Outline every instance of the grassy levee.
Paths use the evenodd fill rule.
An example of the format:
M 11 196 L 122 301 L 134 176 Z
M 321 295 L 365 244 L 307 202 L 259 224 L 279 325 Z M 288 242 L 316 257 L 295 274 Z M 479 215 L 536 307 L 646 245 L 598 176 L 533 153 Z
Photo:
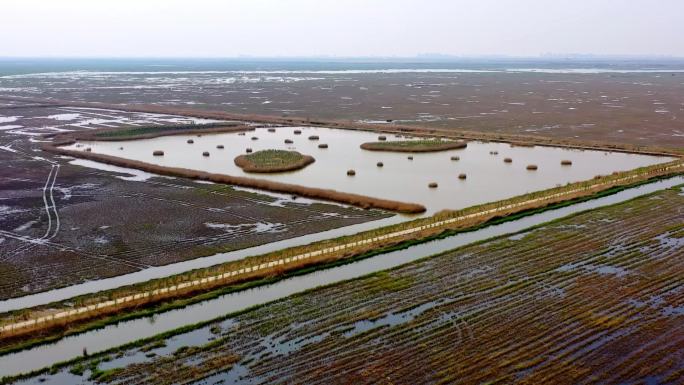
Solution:
M 116 128 L 97 129 L 81 132 L 63 134 L 57 135 L 61 138 L 69 138 L 77 140 L 110 141 L 122 141 L 154 138 L 164 136 L 195 134 L 227 133 L 252 131 L 259 126 L 246 125 L 241 122 L 224 122 L 220 123 L 192 124 L 164 125 L 139 126 Z
M 608 194 L 655 179 L 683 173 L 684 167 L 682 160 L 602 177 L 598 180 L 586 181 L 455 211 L 444 211 L 433 216 L 352 235 L 291 248 L 180 274 L 94 294 L 86 295 L 57 303 L 5 313 L 0 322 L 1 327 L 43 318 L 43 322 L 3 331 L 0 352 L 14 350 L 128 318 L 137 317 L 203 300 L 210 296 L 268 282 L 288 276 L 376 255 L 387 251 L 405 247 L 462 231 L 469 231 L 491 224 L 512 220 L 549 209 Z M 68 316 L 48 321 L 44 319 L 59 312 L 71 312 Z M 105 302 L 111 305 L 97 307 Z
M 189 178 L 258 189 L 281 193 L 294 194 L 305 197 L 338 202 L 365 208 L 374 208 L 405 213 L 420 213 L 427 211 L 425 207 L 419 204 L 389 200 L 350 193 L 346 193 L 328 189 L 315 188 L 273 181 L 237 176 L 226 175 L 175 167 L 170 167 L 108 155 L 66 149 L 61 146 L 73 143 L 73 139 L 44 145 L 42 150 L 58 154 L 87 159 L 123 167 L 133 168 L 160 175 Z
M 403 152 L 413 153 L 434 152 L 444 151 L 456 149 L 463 149 L 467 147 L 467 143 L 460 141 L 450 141 L 425 139 L 423 140 L 411 140 L 401 141 L 379 142 L 369 142 L 361 144 L 360 148 L 365 150 L 372 151 Z
M 49 373 L 57 373 L 60 369 L 73 365 L 84 364 L 94 360 L 98 362 L 103 357 L 152 344 L 229 318 L 233 318 L 258 309 L 270 306 L 276 301 L 250 307 L 239 311 L 229 313 L 213 319 L 183 326 L 179 328 L 135 341 L 103 351 L 87 357 L 80 357 L 56 363 L 49 367 L 15 376 L 0 378 L 0 385 L 12 383 L 22 379 Z M 227 293 L 277 281 L 277 277 L 270 277 L 227 288 L 222 288 L 208 292 L 191 299 L 177 299 L 174 307 L 178 308 L 192 303 L 214 298 Z M 465 230 L 457 230 L 445 231 L 426 240 L 442 238 L 458 233 L 484 227 L 490 224 L 500 223 L 546 210 L 543 207 L 523 213 L 519 213 L 513 216 L 496 218 L 487 223 Z M 153 309 L 142 309 L 130 314 L 113 318 L 108 322 L 101 320 L 89 328 L 102 327 L 109 323 L 151 314 L 172 308 L 167 304 Z M 295 295 L 302 296 L 318 292 L 324 288 L 339 285 L 346 283 L 363 281 L 373 277 L 386 276 L 386 271 L 367 274 L 340 282 L 308 289 Z M 497 239 L 508 238 L 512 234 L 506 234 L 479 241 L 451 250 L 434 254 L 408 264 L 415 265 L 426 260 L 442 256 L 463 248 L 467 248 L 493 241 Z M 571 202 L 566 201 L 553 206 L 553 208 L 608 195 L 633 186 L 619 186 L 612 189 L 602 191 L 591 196 L 578 198 Z M 584 214 L 588 211 L 581 211 L 563 218 L 557 219 L 534 226 L 516 233 L 526 233 L 532 230 L 549 226 Z M 354 259 L 364 258 L 391 250 L 395 250 L 409 247 L 419 241 L 407 242 L 380 250 L 376 250 Z M 204 351 L 215 345 L 218 341 L 214 341 L 193 348 L 197 352 Z M 294 272 L 285 273 L 284 277 L 293 276 L 317 269 L 317 267 L 311 267 Z M 611 206 L 623 205 L 628 202 L 643 199 L 659 192 L 654 192 L 645 196 L 634 198 Z M 345 261 L 336 261 L 322 267 L 325 268 L 346 263 Z M 400 270 L 402 266 L 391 269 L 391 271 Z M 406 311 L 412 307 L 408 307 L 401 310 Z M 681 231 L 681 226 L 677 228 Z

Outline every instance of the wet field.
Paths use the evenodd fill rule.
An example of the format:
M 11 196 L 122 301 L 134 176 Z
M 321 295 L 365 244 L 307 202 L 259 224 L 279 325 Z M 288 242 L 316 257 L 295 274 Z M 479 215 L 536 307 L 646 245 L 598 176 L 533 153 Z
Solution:
M 389 376 L 395 383 L 476 382 L 490 381 L 576 383 L 590 373 L 605 382 L 632 383 L 652 379 L 658 383 L 677 383 L 681 380 L 682 292 L 679 278 L 682 273 L 682 216 L 677 210 L 684 196 L 681 186 L 544 224 L 531 230 L 520 231 L 582 208 L 592 208 L 669 186 L 659 183 L 586 203 L 546 213 L 464 235 L 474 242 L 481 231 L 485 237 L 517 232 L 361 278 L 282 298 L 313 286 L 336 281 L 320 281 L 339 270 L 337 279 L 357 277 L 346 273 L 360 270 L 354 264 L 284 281 L 269 287 L 254 289 L 160 315 L 153 322 L 139 320 L 64 339 L 56 345 L 42 347 L 7 358 L 6 365 L 34 368 L 21 363 L 53 362 L 49 355 L 76 356 L 84 346 L 97 350 L 113 346 L 112 341 L 125 342 L 125 338 L 144 329 L 160 331 L 174 323 L 199 322 L 198 314 L 219 316 L 268 300 L 283 299 L 166 339 L 158 339 L 135 348 L 119 350 L 18 383 L 87 384 L 106 377 L 109 381 L 138 383 L 185 382 L 201 384 L 260 383 L 287 383 L 304 379 L 309 383 L 339 383 L 351 378 L 360 383 L 375 383 Z M 359 265 L 380 264 L 375 268 L 382 270 L 442 251 L 436 244 L 445 243 L 448 250 L 459 245 L 453 237 L 363 261 Z M 164 368 L 165 378 L 159 378 L 159 368 Z M 361 268 L 365 273 L 378 270 Z
M 86 64 L 73 70 L 0 75 L 0 95 L 46 97 L 68 100 L 150 104 L 217 110 L 239 113 L 377 122 L 385 122 L 389 119 L 397 123 L 492 132 L 499 132 L 677 147 L 684 145 L 684 76 L 682 64 L 624 63 L 605 65 L 598 63 L 427 63 L 323 64 L 271 63 L 249 64 L 211 62 L 195 65 L 184 63 L 171 63 L 163 68 L 130 65 L 118 68 L 121 72 Z

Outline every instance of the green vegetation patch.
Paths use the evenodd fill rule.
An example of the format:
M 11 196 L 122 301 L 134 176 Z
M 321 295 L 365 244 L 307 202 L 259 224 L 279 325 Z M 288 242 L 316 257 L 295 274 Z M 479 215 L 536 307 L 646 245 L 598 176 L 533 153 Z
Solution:
M 387 142 L 383 141 L 379 142 L 369 142 L 361 144 L 361 149 L 372 151 L 383 151 L 406 152 L 430 152 L 443 151 L 457 149 L 462 149 L 467 147 L 467 143 L 462 141 L 449 141 L 437 139 L 426 139 L 424 140 L 416 140 L 394 141 Z
M 168 133 L 172 133 L 178 131 L 182 131 L 213 128 L 222 127 L 234 127 L 239 124 L 232 122 L 216 122 L 218 123 L 196 124 L 191 123 L 187 124 L 165 125 L 142 126 L 110 131 L 106 131 L 100 132 L 94 135 L 97 138 L 112 138 L 133 137 L 145 135 L 150 135 Z
M 278 150 L 271 149 L 259 151 L 245 155 L 241 155 L 235 158 L 235 164 L 246 172 L 265 173 L 289 171 L 300 169 L 305 167 L 315 161 L 313 157 L 294 151 Z

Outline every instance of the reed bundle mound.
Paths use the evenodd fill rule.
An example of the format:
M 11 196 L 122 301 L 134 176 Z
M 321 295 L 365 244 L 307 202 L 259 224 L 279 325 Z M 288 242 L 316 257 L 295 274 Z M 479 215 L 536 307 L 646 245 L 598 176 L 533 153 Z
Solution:
M 188 139 L 187 142 L 189 144 L 193 144 L 194 142 L 194 140 L 192 139 Z
M 284 142 L 286 144 L 293 144 L 293 140 L 289 139 L 285 139 Z
M 538 166 L 534 164 L 531 164 L 526 167 L 527 170 L 533 171 L 538 169 Z
M 356 175 L 356 171 L 352 169 L 351 169 L 347 171 L 347 175 L 349 176 L 353 176 Z
M 504 162 L 507 163 L 512 163 L 512 158 L 506 157 L 508 158 L 504 158 Z
M 464 173 L 460 173 L 462 174 L 459 174 L 458 178 L 462 180 L 465 180 L 467 177 L 468 176 Z
M 301 130 L 294 130 L 294 134 L 296 135 L 300 135 L 302 133 Z
M 378 167 L 382 167 L 384 166 L 383 162 L 377 162 L 376 166 Z
M 210 155 L 211 154 L 207 151 L 204 151 L 202 155 L 205 157 L 209 157 Z
M 428 187 L 431 188 L 437 188 L 438 186 L 438 184 L 436 182 L 432 182 L 428 184 Z
M 313 157 L 294 151 L 276 150 L 266 150 L 258 151 L 249 155 L 241 155 L 235 158 L 234 163 L 246 172 L 255 173 L 272 173 L 290 171 L 301 169 L 316 161 Z
M 224 149 L 224 145 L 219 144 L 219 145 L 216 146 L 217 149 Z
M 311 140 L 319 140 L 319 136 L 315 135 L 311 135 L 313 136 L 309 136 L 308 139 Z
M 421 152 L 434 152 L 467 148 L 467 142 L 457 141 L 429 140 L 408 140 L 406 141 L 378 142 L 369 142 L 361 144 L 361 149 L 372 151 L 408 152 L 420 153 Z
M 452 156 L 450 159 L 453 161 L 459 161 L 460 159 L 460 157 L 458 156 Z
M 572 165 L 572 161 L 568 160 L 562 160 L 561 163 L 561 165 L 566 166 Z
M 318 148 L 324 149 L 327 149 L 328 148 L 328 144 L 320 144 L 319 143 Z
M 164 151 L 159 150 L 155 150 L 154 152 L 153 150 L 153 156 L 162 156 L 164 155 Z

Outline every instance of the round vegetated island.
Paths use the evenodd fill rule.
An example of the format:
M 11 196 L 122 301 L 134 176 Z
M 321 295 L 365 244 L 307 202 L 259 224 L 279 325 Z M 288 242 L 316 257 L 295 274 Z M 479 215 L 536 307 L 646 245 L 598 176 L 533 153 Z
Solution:
M 272 173 L 292 171 L 301 169 L 316 161 L 313 157 L 294 151 L 278 150 L 271 149 L 254 152 L 250 154 L 237 156 L 234 160 L 235 164 L 245 172 L 256 173 Z
M 458 149 L 462 149 L 467 147 L 467 143 L 463 141 L 451 141 L 435 139 L 427 139 L 425 140 L 384 141 L 363 143 L 360 147 L 365 150 L 374 151 L 405 152 L 417 153 L 424 152 L 434 152 Z

